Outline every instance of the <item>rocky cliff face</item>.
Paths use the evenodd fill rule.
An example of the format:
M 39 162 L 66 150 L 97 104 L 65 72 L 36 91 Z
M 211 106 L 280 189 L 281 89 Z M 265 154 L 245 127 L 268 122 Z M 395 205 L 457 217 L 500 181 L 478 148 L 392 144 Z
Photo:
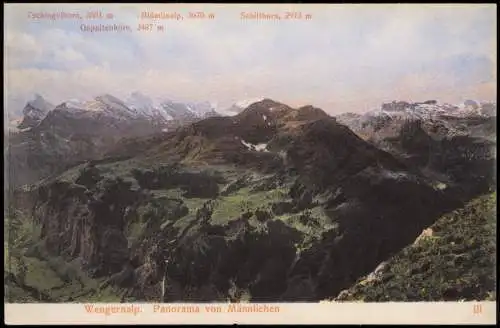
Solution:
M 86 186 L 61 182 L 56 182 L 39 190 L 38 203 L 35 207 L 34 217 L 41 225 L 41 238 L 45 240 L 47 249 L 54 254 L 63 254 L 73 258 L 78 257 L 82 259 L 85 266 L 93 269 L 96 275 L 108 275 L 120 271 L 129 258 L 127 240 L 124 234 L 125 225 L 124 214 L 127 206 L 133 205 L 138 197 L 124 181 L 103 181 L 102 191 L 91 194 L 93 188 L 89 190 Z

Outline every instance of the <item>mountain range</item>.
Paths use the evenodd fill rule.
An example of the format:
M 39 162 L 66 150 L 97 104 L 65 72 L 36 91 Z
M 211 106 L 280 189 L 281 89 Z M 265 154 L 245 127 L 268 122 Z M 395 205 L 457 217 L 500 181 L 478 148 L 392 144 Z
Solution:
M 12 117 L 10 127 L 12 131 L 24 130 L 35 126 L 42 121 L 49 112 L 55 109 L 80 113 L 87 112 L 87 115 L 103 115 L 120 120 L 129 119 L 150 120 L 156 124 L 169 126 L 173 122 L 180 124 L 184 124 L 208 117 L 222 115 L 234 115 L 240 112 L 252 102 L 247 100 L 238 102 L 226 109 L 217 109 L 217 105 L 208 101 L 200 102 L 185 102 L 166 99 L 154 100 L 150 97 L 136 90 L 123 100 L 108 94 L 104 94 L 88 100 L 69 99 L 55 106 L 38 94 L 35 95 L 33 100 L 28 101 L 22 111 L 22 117 Z
M 428 227 L 439 228 L 446 215 L 474 205 L 474 216 L 459 224 L 490 224 L 475 218 L 491 215 L 489 207 L 473 200 L 495 192 L 496 178 L 492 168 L 496 160 L 496 104 L 467 103 L 456 107 L 432 101 L 421 103 L 395 102 L 383 104 L 379 110 L 364 114 L 346 113 L 335 117 L 312 105 L 295 108 L 268 98 L 235 104 L 222 116 L 208 103 L 154 102 L 137 92 L 124 101 L 107 94 L 86 102 L 68 101 L 49 110 L 40 99 L 27 110 L 29 128 L 9 135 L 9 213 L 11 233 L 9 247 L 13 259 L 6 274 L 12 300 L 32 302 L 138 301 L 159 302 L 314 302 L 329 299 L 357 298 L 384 299 L 376 292 L 371 294 L 360 287 L 361 279 L 375 271 L 383 262 L 410 266 L 389 271 L 395 278 L 398 296 L 404 288 L 400 271 L 412 270 L 411 263 L 419 263 L 419 270 L 434 270 L 421 258 L 400 259 Z M 457 245 L 441 270 L 461 269 L 470 279 L 443 275 L 445 279 L 425 283 L 435 289 L 432 294 L 410 291 L 412 300 L 469 300 L 490 298 L 494 289 L 493 264 L 485 252 L 472 253 L 490 239 L 440 231 Z M 472 259 L 483 263 L 478 268 Z
M 151 98 L 135 91 L 125 101 L 106 93 L 86 101 L 70 99 L 55 106 L 38 94 L 24 106 L 22 119 L 13 119 L 8 127 L 9 135 L 10 156 L 14 159 L 10 168 L 11 183 L 15 185 L 33 182 L 43 176 L 52 174 L 81 161 L 101 156 L 103 151 L 125 137 L 135 137 L 173 130 L 183 125 L 205 118 L 219 115 L 210 102 L 183 102 L 168 100 L 163 100 L 155 103 Z

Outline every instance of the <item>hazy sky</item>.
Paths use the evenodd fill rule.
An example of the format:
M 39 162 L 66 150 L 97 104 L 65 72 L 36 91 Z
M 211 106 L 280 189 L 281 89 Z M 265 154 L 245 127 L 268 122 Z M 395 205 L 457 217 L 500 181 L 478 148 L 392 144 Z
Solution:
M 5 4 L 5 88 L 9 110 L 22 109 L 27 98 L 37 92 L 56 104 L 70 98 L 87 99 L 105 92 L 123 98 L 137 90 L 152 97 L 199 101 L 207 100 L 217 102 L 221 108 L 239 100 L 257 97 L 267 97 L 293 105 L 313 104 L 331 113 L 350 111 L 362 112 L 377 107 L 381 102 L 395 100 L 423 101 L 429 99 L 456 103 L 468 99 L 492 101 L 496 99 L 496 9 L 494 5 L 261 5 L 163 5 L 155 4 L 121 5 L 99 4 L 94 5 L 72 4 Z M 79 12 L 84 16 L 90 8 L 113 13 L 115 18 L 104 23 L 129 24 L 133 32 L 81 32 L 80 24 L 98 24 L 104 21 L 29 19 L 29 12 Z M 216 14 L 214 20 L 164 20 L 165 32 L 137 32 L 139 13 L 148 10 L 183 13 L 186 17 L 189 11 L 203 11 Z M 282 13 L 287 11 L 299 11 L 311 14 L 313 19 L 288 21 L 241 20 L 241 12 Z

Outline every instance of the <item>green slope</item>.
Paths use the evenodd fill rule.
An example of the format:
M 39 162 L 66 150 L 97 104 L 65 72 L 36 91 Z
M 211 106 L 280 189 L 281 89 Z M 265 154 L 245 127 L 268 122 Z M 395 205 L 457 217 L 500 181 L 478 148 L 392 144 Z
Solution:
M 496 300 L 495 294 L 496 214 L 495 206 L 496 192 L 473 200 L 460 209 L 454 211 L 442 217 L 427 230 L 428 234 L 417 239 L 413 245 L 408 246 L 388 261 L 386 265 L 376 273 L 362 278 L 351 288 L 340 293 L 335 300 L 340 301 L 357 301 L 368 302 L 391 301 L 447 301 Z

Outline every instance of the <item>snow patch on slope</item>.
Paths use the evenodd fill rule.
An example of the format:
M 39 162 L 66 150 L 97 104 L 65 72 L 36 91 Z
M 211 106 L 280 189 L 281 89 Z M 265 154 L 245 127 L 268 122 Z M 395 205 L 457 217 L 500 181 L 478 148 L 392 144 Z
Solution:
M 253 144 L 247 142 L 241 139 L 241 143 L 250 150 L 262 152 L 269 152 L 267 149 L 267 143 Z
M 254 145 L 256 151 L 261 151 L 268 152 L 267 147 L 267 143 L 262 143 Z
M 408 180 L 416 181 L 418 180 L 417 176 L 407 173 L 408 172 L 393 171 L 381 168 L 378 172 L 378 175 L 379 173 L 381 177 L 388 179 L 399 181 L 410 181 Z
M 65 102 L 67 108 L 69 108 L 81 110 L 86 110 L 85 103 L 86 102 L 76 99 L 71 99 Z

